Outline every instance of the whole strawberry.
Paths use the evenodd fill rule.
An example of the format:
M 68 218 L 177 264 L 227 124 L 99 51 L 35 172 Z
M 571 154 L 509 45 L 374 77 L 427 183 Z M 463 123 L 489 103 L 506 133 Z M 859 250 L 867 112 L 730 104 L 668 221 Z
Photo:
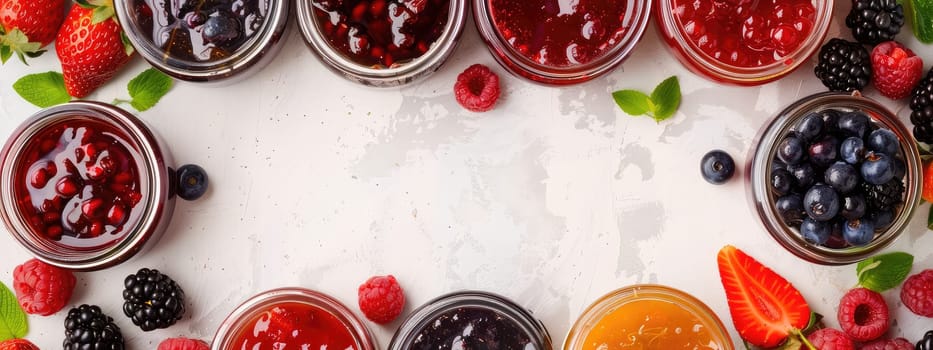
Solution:
M 5 63 L 14 52 L 25 63 L 25 56 L 35 57 L 45 52 L 40 49 L 53 41 L 64 18 L 65 10 L 65 0 L 0 0 L 0 61 Z
M 923 63 L 920 57 L 916 56 L 911 50 L 894 41 L 888 41 L 877 45 L 871 52 L 872 69 L 875 75 L 873 81 L 875 86 L 881 94 L 892 99 L 900 99 L 908 96 L 919 81 L 923 74 Z
M 129 60 L 134 51 L 124 38 L 123 33 L 114 16 L 111 0 L 97 0 L 90 2 L 86 0 L 78 0 L 76 5 L 72 7 L 56 38 L 56 52 L 61 62 L 65 85 L 69 95 L 78 98 L 84 97 L 113 77 Z

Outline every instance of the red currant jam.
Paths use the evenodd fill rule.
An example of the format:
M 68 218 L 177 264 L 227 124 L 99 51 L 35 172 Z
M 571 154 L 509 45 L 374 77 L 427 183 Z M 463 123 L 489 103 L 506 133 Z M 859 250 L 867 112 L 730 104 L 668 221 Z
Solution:
M 252 350 L 288 350 L 327 349 L 350 350 L 359 348 L 354 338 L 346 326 L 340 320 L 330 313 L 318 307 L 302 303 L 293 302 L 277 304 L 269 310 L 263 312 L 253 319 L 248 321 L 245 326 L 236 334 L 233 349 Z
M 673 12 L 684 35 L 694 46 L 715 60 L 728 65 L 747 68 L 765 66 L 781 60 L 795 51 L 809 36 L 813 30 L 815 18 L 815 9 L 811 0 L 672 0 Z
M 34 232 L 69 247 L 91 249 L 110 245 L 122 238 L 126 227 L 131 227 L 139 221 L 140 212 L 135 209 L 143 198 L 140 185 L 140 157 L 123 132 L 104 122 L 88 118 L 76 117 L 48 126 L 38 132 L 24 148 L 23 157 L 14 173 L 14 192 L 18 199 L 18 208 Z
M 493 23 L 506 42 L 521 55 L 541 65 L 552 67 L 570 67 L 586 64 L 600 57 L 620 43 L 628 30 L 625 20 L 629 0 L 489 0 Z
M 150 38 L 154 44 L 162 48 L 167 55 L 178 59 L 195 62 L 216 61 L 230 56 L 238 50 L 258 32 L 264 24 L 271 6 L 268 0 L 178 0 L 173 1 L 155 0 L 134 0 L 132 4 L 142 33 Z
M 450 0 L 313 0 L 314 11 L 319 29 L 331 46 L 358 64 L 378 68 L 391 67 L 398 63 L 404 63 L 422 56 L 442 34 L 448 20 Z

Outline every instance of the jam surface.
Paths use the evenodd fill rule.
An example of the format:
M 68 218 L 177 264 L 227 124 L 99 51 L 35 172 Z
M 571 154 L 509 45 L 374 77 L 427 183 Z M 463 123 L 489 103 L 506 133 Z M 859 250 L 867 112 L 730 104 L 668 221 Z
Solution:
M 415 59 L 427 52 L 443 32 L 448 20 L 450 0 L 313 0 L 314 11 L 319 29 L 331 46 L 358 64 L 379 68 L 389 67 Z
M 708 325 L 691 312 L 671 302 L 653 299 L 642 299 L 625 303 L 602 317 L 587 334 L 583 343 L 582 350 L 646 349 L 680 349 L 717 350 L 722 348 L 711 334 Z
M 625 20 L 629 0 L 489 0 L 493 23 L 506 42 L 521 55 L 541 65 L 553 67 L 570 67 L 585 64 L 599 58 L 618 44 L 629 29 Z
M 512 320 L 493 310 L 477 307 L 462 307 L 445 312 L 434 319 L 424 328 L 420 330 L 411 345 L 411 349 L 425 350 L 466 349 L 515 349 L 530 350 L 535 348 L 529 336 Z
M 273 5 L 271 0 L 183 0 L 175 1 L 153 0 L 134 0 L 133 4 L 142 34 L 148 37 L 157 46 L 163 49 L 166 55 L 182 60 L 194 62 L 216 61 L 231 56 L 256 34 L 262 28 Z
M 358 349 L 356 342 L 346 326 L 332 314 L 318 307 L 302 303 L 292 303 L 278 304 L 249 321 L 235 337 L 233 349 L 247 350 L 301 350 L 312 349 L 347 350 Z
M 24 157 L 14 173 L 14 190 L 18 199 L 19 209 L 35 233 L 74 248 L 95 248 L 109 245 L 120 239 L 126 231 L 125 227 L 131 227 L 139 221 L 140 210 L 136 210 L 143 198 L 140 185 L 139 156 L 124 134 L 109 124 L 89 118 L 73 118 L 51 125 L 37 133 L 24 148 Z
M 725 64 L 741 67 L 760 67 L 782 60 L 797 49 L 812 34 L 815 18 L 815 8 L 810 0 L 672 0 L 673 12 L 678 25 L 688 41 L 711 58 Z

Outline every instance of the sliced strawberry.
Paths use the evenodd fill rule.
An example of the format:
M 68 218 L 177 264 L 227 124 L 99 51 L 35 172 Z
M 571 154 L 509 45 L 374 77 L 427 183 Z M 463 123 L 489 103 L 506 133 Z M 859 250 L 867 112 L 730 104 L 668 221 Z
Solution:
M 753 345 L 764 347 L 773 347 L 779 345 L 795 330 L 799 330 L 807 326 L 811 312 L 802 295 L 785 279 L 732 245 L 721 248 L 718 255 L 718 265 L 722 284 L 725 290 L 733 322 L 740 336 Z
M 104 0 L 78 0 L 76 5 L 72 7 L 56 37 L 56 51 L 61 62 L 66 88 L 71 96 L 81 98 L 87 95 L 102 85 L 116 74 L 130 59 L 133 52 L 113 14 L 112 4 Z
M 52 42 L 55 38 L 59 27 L 64 19 L 65 9 L 65 0 L 0 0 L 0 61 L 4 62 L 15 53 L 25 63 L 25 56 L 36 57 L 45 51 L 40 49 Z

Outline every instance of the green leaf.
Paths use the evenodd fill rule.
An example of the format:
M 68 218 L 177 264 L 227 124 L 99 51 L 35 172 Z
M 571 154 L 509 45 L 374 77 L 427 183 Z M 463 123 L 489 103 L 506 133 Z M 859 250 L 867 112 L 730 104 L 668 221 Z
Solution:
M 0 44 L 0 63 L 1 63 L 5 64 L 12 55 L 13 54 L 13 50 L 8 46 L 3 44 Z
M 933 230 L 933 205 L 931 205 L 930 208 L 928 215 L 928 223 L 927 225 L 928 229 Z
M 35 53 L 40 51 L 41 47 L 41 43 L 30 42 L 25 33 L 18 29 L 14 29 L 0 38 L 0 46 L 4 46 L 4 51 L 0 53 L 0 61 L 4 62 L 15 52 L 17 56 L 24 64 L 28 65 L 25 58 L 25 54 Z
M 811 311 L 810 318 L 807 326 L 799 332 L 805 336 L 823 327 L 821 322 L 823 318 L 821 314 Z
M 45 108 L 70 101 L 71 97 L 66 90 L 63 77 L 61 73 L 50 71 L 50 72 L 27 75 L 16 81 L 13 85 L 14 90 L 25 100 L 39 107 Z
M 897 286 L 901 284 L 908 275 L 912 267 L 913 260 L 913 256 L 907 253 L 901 252 L 890 253 L 879 255 L 866 259 L 858 263 L 857 268 L 858 281 L 861 286 L 879 293 Z
M 127 88 L 132 99 L 130 103 L 136 110 L 141 111 L 147 110 L 155 105 L 171 88 L 173 84 L 173 80 L 165 74 L 157 70 L 151 68 L 144 71 L 139 75 L 130 81 Z
M 94 8 L 92 15 L 92 24 L 97 24 L 105 21 L 113 17 L 115 12 L 113 7 L 105 6 L 100 6 Z
M 639 91 L 633 90 L 621 90 L 611 93 L 617 105 L 626 113 L 632 116 L 639 116 L 653 111 L 652 108 L 650 98 L 645 94 Z
M 129 40 L 124 31 L 121 31 L 120 35 L 121 37 L 121 41 L 124 47 L 124 50 L 127 56 L 131 56 L 135 52 L 135 48 L 133 47 L 131 42 Z
M 10 291 L 6 285 L 0 282 L 0 341 L 24 337 L 28 331 L 28 326 L 26 314 L 21 308 L 14 294 Z
M 655 120 L 660 122 L 669 118 L 675 113 L 681 102 L 681 95 L 679 81 L 676 76 L 671 76 L 659 84 L 654 90 L 651 95 L 651 100 L 657 107 L 654 113 Z

